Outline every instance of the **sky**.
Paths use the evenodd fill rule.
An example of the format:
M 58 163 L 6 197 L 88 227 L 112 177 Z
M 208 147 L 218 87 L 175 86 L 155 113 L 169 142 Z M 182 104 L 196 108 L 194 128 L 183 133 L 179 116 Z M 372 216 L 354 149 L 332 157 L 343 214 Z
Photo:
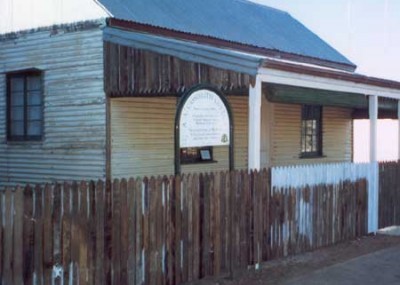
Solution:
M 372 76 L 400 81 L 400 0 L 394 0 L 279 0 L 252 0 L 255 2 L 266 5 L 286 11 L 327 42 L 358 66 L 357 72 Z
M 349 59 L 358 66 L 356 72 L 371 76 L 400 81 L 400 0 L 252 0 L 252 1 L 289 12 L 294 17 Z M 0 34 L 34 27 L 50 25 L 54 23 L 64 23 L 73 22 L 85 19 L 94 19 L 108 16 L 104 10 L 91 0 L 0 0 Z M 380 148 L 378 152 L 378 159 L 389 159 L 397 157 L 398 124 L 394 121 L 380 122 L 378 131 Z M 356 122 L 355 138 L 356 160 L 362 161 L 367 159 L 368 151 L 368 122 Z
M 349 59 L 358 66 L 356 72 L 371 76 L 400 81 L 400 0 L 252 0 L 252 1 L 289 12 L 294 17 Z M 379 161 L 392 160 L 399 158 L 398 150 L 398 129 L 399 125 L 397 120 L 380 120 L 378 124 L 378 146 L 377 155 Z M 369 120 L 355 120 L 354 125 L 354 162 L 366 162 L 369 158 Z

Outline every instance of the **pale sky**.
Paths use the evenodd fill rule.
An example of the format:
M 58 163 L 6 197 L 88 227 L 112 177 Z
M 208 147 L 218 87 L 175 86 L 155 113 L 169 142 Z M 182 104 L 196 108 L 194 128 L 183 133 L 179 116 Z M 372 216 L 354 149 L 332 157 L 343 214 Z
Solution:
M 294 17 L 335 48 L 358 66 L 357 72 L 377 77 L 392 79 L 400 81 L 400 0 L 394 0 L 275 0 L 253 0 L 253 1 L 283 10 L 287 11 Z
M 400 81 L 400 0 L 251 0 L 253 1 L 286 11 L 335 48 L 358 66 L 357 72 L 371 76 L 390 79 Z M 0 0 L 0 34 L 8 32 L 48 25 L 73 22 L 88 19 L 94 19 L 108 16 L 104 10 L 94 3 L 94 0 Z M 389 121 L 379 125 L 381 147 L 378 154 L 379 159 L 397 158 L 397 134 L 397 122 Z M 365 121 L 358 126 L 355 135 L 360 142 L 355 147 L 361 160 L 365 160 L 368 150 L 365 143 L 368 139 L 366 130 L 367 126 Z

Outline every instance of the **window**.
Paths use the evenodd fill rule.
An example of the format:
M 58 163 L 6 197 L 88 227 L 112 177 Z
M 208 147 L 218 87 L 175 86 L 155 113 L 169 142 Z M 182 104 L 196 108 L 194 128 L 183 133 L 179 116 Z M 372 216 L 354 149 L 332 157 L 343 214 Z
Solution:
M 212 162 L 213 158 L 212 147 L 191 147 L 189 148 L 181 148 L 180 154 L 181 156 L 181 163 L 184 164 L 196 163 L 207 162 Z
M 7 74 L 7 113 L 8 123 L 7 127 L 8 135 L 8 140 L 15 141 L 41 140 L 43 132 L 43 103 L 42 80 L 42 72 L 34 70 L 16 73 Z
M 305 105 L 302 107 L 301 146 L 301 157 L 317 157 L 322 156 L 322 106 L 317 106 Z

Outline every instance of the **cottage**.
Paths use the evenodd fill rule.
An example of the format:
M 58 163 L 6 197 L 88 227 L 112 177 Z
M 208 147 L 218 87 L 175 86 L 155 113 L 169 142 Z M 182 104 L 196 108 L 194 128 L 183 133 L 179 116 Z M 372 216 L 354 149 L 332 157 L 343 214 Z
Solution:
M 49 181 L 112 178 L 149 175 L 169 175 L 179 172 L 194 172 L 233 169 L 258 169 L 271 166 L 353 161 L 353 119 L 371 118 L 371 161 L 376 161 L 376 124 L 378 118 L 397 118 L 400 83 L 356 74 L 354 64 L 285 12 L 242 0 L 164 1 L 135 1 L 100 0 L 99 3 L 109 15 L 106 19 L 47 27 L 0 35 L 0 186 Z M 197 122 L 195 118 L 181 119 L 185 109 L 187 115 L 197 111 L 205 128 L 195 124 L 187 132 L 196 133 L 190 140 L 184 133 L 185 123 Z M 196 92 L 209 95 L 215 104 L 203 102 L 186 109 L 184 104 Z M 211 129 L 218 135 L 223 134 L 220 143 L 207 140 Z M 218 126 L 218 120 L 225 120 L 223 126 Z M 218 101 L 222 109 L 213 108 Z

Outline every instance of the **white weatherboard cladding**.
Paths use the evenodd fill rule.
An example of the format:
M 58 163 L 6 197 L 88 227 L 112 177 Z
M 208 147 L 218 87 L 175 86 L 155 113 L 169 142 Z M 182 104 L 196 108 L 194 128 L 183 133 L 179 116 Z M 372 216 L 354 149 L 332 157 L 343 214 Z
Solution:
M 228 112 L 224 103 L 216 93 L 205 89 L 198 90 L 190 94 L 183 107 L 181 113 L 179 130 L 180 132 L 180 147 L 193 147 L 229 145 L 230 141 L 230 125 Z
M 9 185 L 58 181 L 67 180 L 97 179 L 105 177 L 105 95 L 103 89 L 103 50 L 102 33 L 100 29 L 91 29 L 72 32 L 56 31 L 41 31 L 24 34 L 15 39 L 1 40 L 0 46 L 0 188 Z M 5 78 L 7 72 L 27 69 L 36 68 L 43 70 L 44 98 L 44 139 L 39 142 L 7 142 L 6 133 L 6 89 Z
M 284 167 L 273 167 L 271 170 L 271 185 L 277 192 L 284 188 L 296 188 L 300 189 L 306 186 L 315 186 L 323 184 L 331 185 L 339 184 L 347 180 L 353 182 L 362 179 L 366 179 L 368 186 L 368 232 L 376 232 L 378 228 L 378 201 L 379 197 L 378 188 L 379 183 L 378 167 L 378 163 L 366 163 L 362 164 L 346 163 L 339 163 L 335 164 L 304 165 Z M 304 217 L 309 217 L 313 199 L 311 198 L 309 203 L 301 201 L 302 206 L 298 214 L 298 219 L 305 222 L 300 224 L 300 232 L 311 236 L 312 230 L 312 224 L 308 224 L 311 220 Z

